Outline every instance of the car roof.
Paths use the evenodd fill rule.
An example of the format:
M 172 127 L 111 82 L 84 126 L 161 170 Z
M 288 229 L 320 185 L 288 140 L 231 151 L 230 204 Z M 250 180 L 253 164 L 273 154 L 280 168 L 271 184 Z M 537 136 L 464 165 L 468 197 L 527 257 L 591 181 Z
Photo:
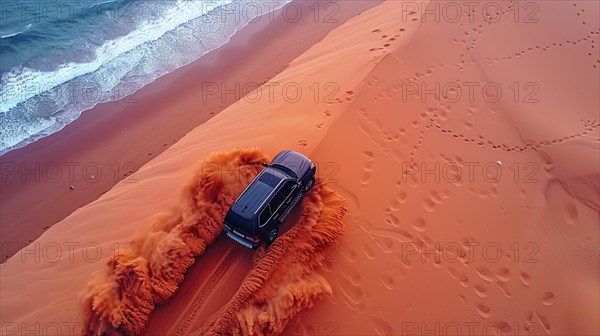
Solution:
M 255 215 L 271 196 L 282 181 L 288 180 L 291 178 L 279 170 L 267 166 L 256 178 L 242 193 L 234 203 L 230 209 L 247 219 L 253 219 Z

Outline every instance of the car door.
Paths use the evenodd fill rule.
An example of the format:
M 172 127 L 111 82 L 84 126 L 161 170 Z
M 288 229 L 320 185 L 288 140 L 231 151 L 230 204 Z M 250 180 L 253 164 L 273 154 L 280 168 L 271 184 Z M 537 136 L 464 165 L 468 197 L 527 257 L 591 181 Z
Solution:
M 289 208 L 293 199 L 298 186 L 295 181 L 289 180 L 291 181 L 286 181 L 282 187 L 272 200 L 272 208 L 276 216 L 275 220 L 283 221 L 286 218 L 282 218 L 282 216 L 286 216 Z
M 266 235 L 265 230 L 271 226 L 268 225 L 271 220 L 272 216 L 272 212 L 270 206 L 270 204 L 266 204 L 263 209 L 260 213 L 258 217 L 258 225 L 259 227 L 257 231 L 260 236 Z

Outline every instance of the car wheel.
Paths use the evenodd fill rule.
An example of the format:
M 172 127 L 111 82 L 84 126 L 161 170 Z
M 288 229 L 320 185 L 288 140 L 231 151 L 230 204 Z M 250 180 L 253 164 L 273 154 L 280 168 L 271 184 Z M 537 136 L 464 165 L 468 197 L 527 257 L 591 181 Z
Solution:
M 276 225 L 268 234 L 267 239 L 267 243 L 269 244 L 273 243 L 273 242 L 276 238 L 278 234 L 278 228 Z
M 305 186 L 304 191 L 306 192 L 311 189 L 314 184 L 314 178 L 311 178 L 307 184 Z

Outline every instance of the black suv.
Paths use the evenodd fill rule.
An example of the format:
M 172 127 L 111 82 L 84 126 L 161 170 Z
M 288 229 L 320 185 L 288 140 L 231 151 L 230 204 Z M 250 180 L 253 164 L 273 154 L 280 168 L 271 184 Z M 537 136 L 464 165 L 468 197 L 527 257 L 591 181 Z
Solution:
M 269 165 L 264 163 L 265 167 L 247 187 L 231 206 L 225 217 L 224 231 L 231 238 L 237 242 L 251 249 L 257 248 L 264 240 L 268 244 L 272 243 L 278 235 L 278 226 L 282 223 L 302 197 L 313 185 L 316 167 L 306 156 L 293 151 L 287 150 L 277 154 Z

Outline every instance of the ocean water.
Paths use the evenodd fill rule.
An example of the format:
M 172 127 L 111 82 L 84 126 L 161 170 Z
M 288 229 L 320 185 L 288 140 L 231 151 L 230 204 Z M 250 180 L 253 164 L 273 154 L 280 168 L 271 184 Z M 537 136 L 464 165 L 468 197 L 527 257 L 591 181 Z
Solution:
M 226 43 L 235 32 L 257 17 L 279 8 L 291 0 L 155 0 L 148 1 L 116 0 L 86 0 L 72 1 L 39 0 L 35 1 L 2 1 L 0 7 L 0 155 L 59 130 L 80 116 L 83 111 L 103 102 L 123 99 L 159 77 L 195 60 Z

